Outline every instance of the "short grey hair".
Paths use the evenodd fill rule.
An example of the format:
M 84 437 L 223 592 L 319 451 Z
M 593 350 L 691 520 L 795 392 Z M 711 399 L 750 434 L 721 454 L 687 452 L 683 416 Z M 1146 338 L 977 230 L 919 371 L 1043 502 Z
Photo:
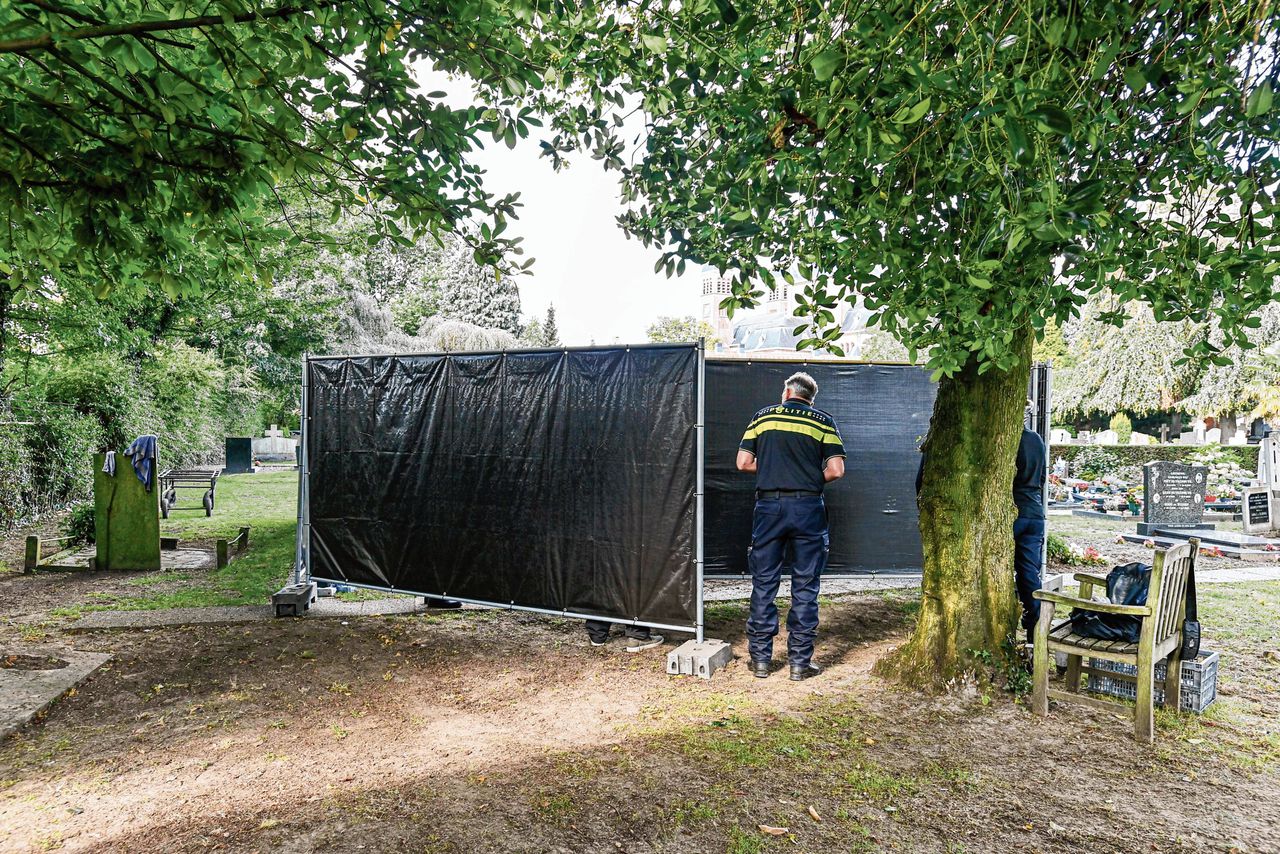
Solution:
M 815 380 L 809 374 L 802 372 L 795 372 L 786 381 L 785 386 L 793 395 L 812 402 L 816 397 L 818 390 L 818 386 Z

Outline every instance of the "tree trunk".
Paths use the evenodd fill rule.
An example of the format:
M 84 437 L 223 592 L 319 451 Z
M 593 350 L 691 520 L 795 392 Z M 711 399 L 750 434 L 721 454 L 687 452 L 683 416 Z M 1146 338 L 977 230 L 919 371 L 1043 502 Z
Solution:
M 1232 412 L 1220 417 L 1218 425 L 1220 432 L 1220 444 L 1224 445 L 1228 445 L 1238 430 L 1238 421 L 1236 413 Z
M 919 501 L 924 560 L 921 609 L 913 636 L 898 652 L 884 661 L 880 670 L 914 686 L 941 686 L 974 669 L 974 653 L 987 652 L 997 661 L 1005 654 L 1020 610 L 1015 597 L 1012 530 L 1015 513 L 1011 491 L 1016 453 L 1022 429 L 1033 335 L 1028 327 L 1018 333 L 1019 364 L 1009 372 L 990 371 L 981 375 L 972 364 L 953 378 L 941 380 L 925 447 L 926 463 Z

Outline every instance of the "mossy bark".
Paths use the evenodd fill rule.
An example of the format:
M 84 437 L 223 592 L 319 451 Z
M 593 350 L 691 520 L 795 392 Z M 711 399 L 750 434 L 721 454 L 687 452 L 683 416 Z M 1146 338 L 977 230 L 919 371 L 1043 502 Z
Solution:
M 1033 334 L 1027 329 L 1019 333 L 1020 363 L 1011 371 L 978 373 L 975 364 L 941 381 L 924 449 L 927 456 L 919 501 L 924 560 L 921 609 L 915 631 L 907 643 L 881 664 L 881 671 L 914 686 L 940 687 L 974 669 L 974 652 L 985 651 L 998 660 L 1017 626 L 1018 607 L 1014 582 L 1012 529 L 1015 513 L 1011 492 L 1016 454 L 1023 423 Z

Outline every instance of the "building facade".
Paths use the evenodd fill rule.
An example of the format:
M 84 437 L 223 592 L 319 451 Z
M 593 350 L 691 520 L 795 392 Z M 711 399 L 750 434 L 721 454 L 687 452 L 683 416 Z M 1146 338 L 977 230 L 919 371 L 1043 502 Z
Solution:
M 731 320 L 720 303 L 732 293 L 732 277 L 720 275 L 714 268 L 706 267 L 703 271 L 701 282 L 701 320 L 713 329 L 718 340 L 715 349 L 716 354 L 770 358 L 796 357 L 799 338 L 794 331 L 803 321 L 792 313 L 795 306 L 790 286 L 782 281 L 777 289 L 766 294 L 761 304 L 753 309 L 737 310 Z M 859 302 L 854 305 L 837 308 L 842 333 L 835 342 L 850 359 L 886 359 L 886 353 L 868 351 L 882 348 L 867 346 L 877 334 L 866 326 L 871 313 Z M 895 351 L 888 354 L 897 358 L 905 358 L 905 352 L 900 357 Z

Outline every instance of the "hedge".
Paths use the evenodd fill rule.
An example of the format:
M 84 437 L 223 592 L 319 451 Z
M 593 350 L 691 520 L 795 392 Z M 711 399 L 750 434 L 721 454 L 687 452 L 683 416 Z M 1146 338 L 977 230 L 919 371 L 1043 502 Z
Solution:
M 1050 449 L 1050 465 L 1062 456 L 1070 463 L 1077 454 L 1086 449 L 1101 449 L 1115 456 L 1121 465 L 1132 465 L 1141 466 L 1150 461 L 1189 461 L 1208 448 L 1218 451 L 1223 461 L 1232 462 L 1251 472 L 1257 472 L 1259 445 L 1237 445 L 1225 446 L 1168 444 L 1160 445 L 1101 445 L 1053 444 Z

